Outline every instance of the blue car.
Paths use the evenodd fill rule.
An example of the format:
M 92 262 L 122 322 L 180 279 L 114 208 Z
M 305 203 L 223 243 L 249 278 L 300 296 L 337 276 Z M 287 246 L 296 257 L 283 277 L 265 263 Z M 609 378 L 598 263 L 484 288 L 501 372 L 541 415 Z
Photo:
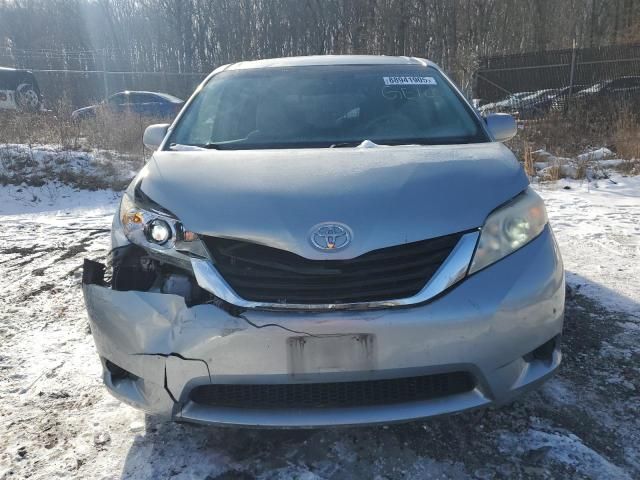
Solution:
M 180 110 L 184 104 L 183 100 L 169 94 L 163 93 L 143 91 L 126 91 L 112 94 L 107 100 L 95 105 L 90 106 L 75 110 L 72 114 L 72 119 L 77 120 L 90 118 L 94 118 L 98 109 L 104 109 L 116 114 L 123 114 L 130 113 L 150 117 L 160 117 L 173 118 Z

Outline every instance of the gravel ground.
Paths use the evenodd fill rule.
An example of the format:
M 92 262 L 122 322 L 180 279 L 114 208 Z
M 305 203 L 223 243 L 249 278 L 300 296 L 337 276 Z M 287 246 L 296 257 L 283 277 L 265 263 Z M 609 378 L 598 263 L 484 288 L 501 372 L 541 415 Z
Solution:
M 640 199 L 632 196 L 617 205 L 603 194 L 572 185 L 572 190 L 543 190 L 565 258 L 569 282 L 563 361 L 559 374 L 541 388 L 504 407 L 388 427 L 290 431 L 223 429 L 165 422 L 145 415 L 119 403 L 101 387 L 100 372 L 79 287 L 81 260 L 86 256 L 99 259 L 106 255 L 113 193 L 64 192 L 50 206 L 29 199 L 42 193 L 5 186 L 0 199 L 13 204 L 0 214 L 0 392 L 0 478 L 171 479 L 386 478 L 552 478 L 629 479 L 640 478 L 640 308 L 636 273 L 640 248 L 631 243 L 637 232 Z M 598 238 L 589 236 L 600 229 L 573 228 L 591 222 L 598 226 L 603 218 L 615 227 Z M 612 216 L 602 216 L 608 207 Z

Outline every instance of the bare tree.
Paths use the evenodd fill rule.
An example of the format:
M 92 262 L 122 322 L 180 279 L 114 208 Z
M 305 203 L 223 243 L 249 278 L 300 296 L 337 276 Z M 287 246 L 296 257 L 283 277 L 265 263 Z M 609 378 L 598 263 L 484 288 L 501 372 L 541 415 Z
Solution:
M 472 72 L 481 56 L 570 47 L 576 39 L 579 46 L 598 46 L 621 41 L 640 41 L 640 3 L 636 0 L 0 0 L 0 63 L 40 68 L 101 69 L 103 60 L 109 70 L 168 72 L 206 72 L 222 64 L 242 60 L 288 55 L 350 53 L 424 56 L 436 61 L 464 85 L 470 85 Z

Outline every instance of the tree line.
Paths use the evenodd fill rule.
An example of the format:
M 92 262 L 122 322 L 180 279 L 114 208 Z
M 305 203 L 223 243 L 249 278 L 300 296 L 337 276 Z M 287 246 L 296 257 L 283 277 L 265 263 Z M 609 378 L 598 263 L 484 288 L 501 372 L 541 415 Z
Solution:
M 15 63 L 34 68 L 103 69 L 129 71 L 174 72 L 207 72 L 220 65 L 241 60 L 282 56 L 341 53 L 425 56 L 437 62 L 465 85 L 481 56 L 571 47 L 575 39 L 580 48 L 640 41 L 640 1 L 636 0 L 0 0 L 0 64 Z

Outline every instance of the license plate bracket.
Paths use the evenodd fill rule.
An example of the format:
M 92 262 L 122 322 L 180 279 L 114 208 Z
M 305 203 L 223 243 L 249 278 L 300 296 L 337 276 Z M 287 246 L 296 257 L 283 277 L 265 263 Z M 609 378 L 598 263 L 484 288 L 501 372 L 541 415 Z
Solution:
M 288 368 L 290 374 L 295 375 L 315 373 L 361 371 L 371 370 L 375 369 L 375 336 L 371 334 L 341 334 L 337 335 L 305 336 L 287 337 Z

